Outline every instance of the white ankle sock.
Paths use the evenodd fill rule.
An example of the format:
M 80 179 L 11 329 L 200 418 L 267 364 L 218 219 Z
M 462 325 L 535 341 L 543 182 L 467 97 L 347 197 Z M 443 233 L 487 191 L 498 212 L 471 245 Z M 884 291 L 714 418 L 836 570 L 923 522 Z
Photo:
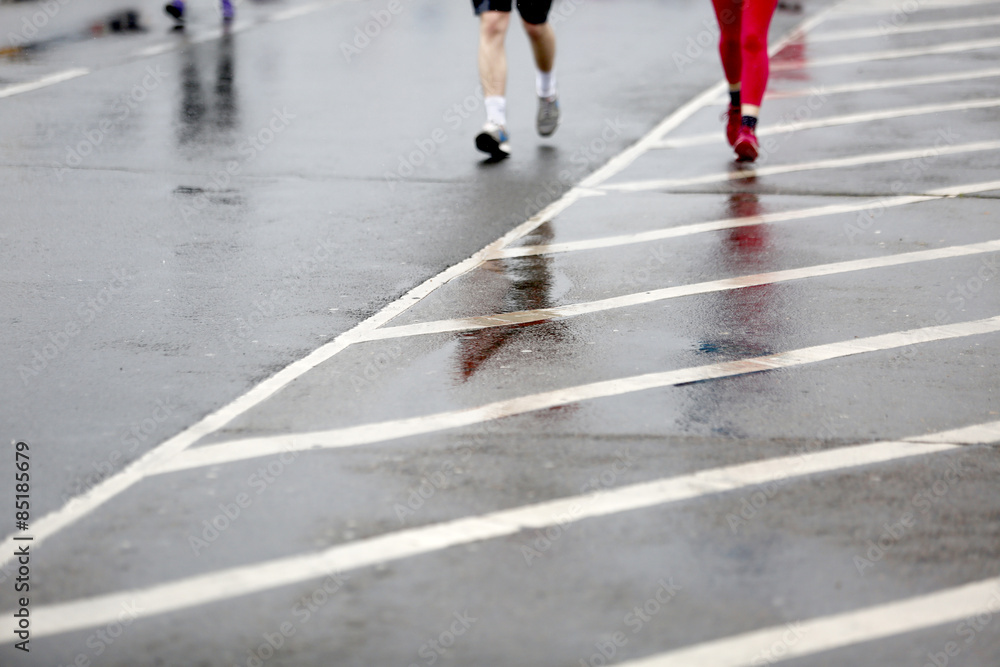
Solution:
M 536 91 L 539 97 L 550 97 L 556 94 L 556 80 L 555 71 L 545 72 L 538 70 L 536 72 Z
M 488 96 L 484 98 L 484 103 L 487 117 L 487 121 L 503 126 L 506 126 L 506 100 L 504 96 Z

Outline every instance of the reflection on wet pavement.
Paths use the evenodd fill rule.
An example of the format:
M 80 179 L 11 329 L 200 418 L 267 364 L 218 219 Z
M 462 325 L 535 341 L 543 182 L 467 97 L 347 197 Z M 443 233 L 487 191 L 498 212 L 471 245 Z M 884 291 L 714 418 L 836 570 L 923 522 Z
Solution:
M 198 55 L 205 50 L 189 45 L 178 53 L 181 59 L 181 93 L 177 127 L 177 145 L 189 159 L 201 153 L 199 148 L 208 144 L 230 144 L 239 122 L 239 107 L 235 81 L 233 36 L 227 32 L 218 40 L 214 82 L 210 99 L 206 99 Z
M 775 343 L 779 320 L 775 301 L 777 286 L 772 283 L 719 292 L 714 299 L 715 305 L 706 321 L 713 331 L 697 344 L 699 351 L 729 359 L 767 355 L 776 352 Z M 768 225 L 760 224 L 727 230 L 722 238 L 718 256 L 719 268 L 728 274 L 743 275 L 764 273 L 776 269 L 775 253 L 770 237 L 772 231 Z M 755 217 L 765 213 L 756 194 L 743 192 L 730 194 L 728 201 L 728 211 L 731 218 Z
M 554 304 L 552 292 L 553 280 L 551 269 L 552 257 L 537 255 L 527 257 L 493 261 L 484 265 L 484 269 L 500 273 L 508 283 L 508 289 L 502 298 L 502 302 L 491 308 L 490 312 L 503 313 L 552 308 Z M 459 334 L 456 376 L 460 382 L 467 381 L 490 359 L 509 343 L 518 340 L 526 328 L 534 325 L 528 324 L 518 326 L 498 327 Z M 536 232 L 540 245 L 550 242 L 555 235 L 551 225 L 544 225 Z M 559 344 L 563 326 L 558 323 L 545 327 L 552 344 Z

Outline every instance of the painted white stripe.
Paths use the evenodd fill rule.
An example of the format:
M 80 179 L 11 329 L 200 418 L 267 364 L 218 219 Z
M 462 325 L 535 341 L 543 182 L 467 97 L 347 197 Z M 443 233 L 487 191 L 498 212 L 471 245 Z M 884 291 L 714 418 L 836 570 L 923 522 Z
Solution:
M 318 2 L 290 8 L 277 12 L 266 19 L 268 22 L 277 22 L 299 17 L 316 11 L 331 3 Z
M 928 157 L 994 150 L 1000 149 L 1000 141 L 995 140 L 952 145 L 933 146 L 914 149 L 836 158 L 795 164 L 745 168 L 738 171 L 731 171 L 688 178 L 672 179 L 661 179 L 607 184 L 600 187 L 605 190 L 627 192 L 633 192 L 664 189 L 738 180 L 754 177 L 760 177 L 814 170 L 837 169 Z
M 890 0 L 886 2 L 872 2 L 868 0 L 860 0 L 856 2 L 841 3 L 835 7 L 833 19 L 839 19 L 847 15 L 858 16 L 877 14 L 886 14 L 890 16 L 900 10 L 900 3 L 896 0 Z M 919 4 L 917 11 L 948 9 L 996 4 L 1000 4 L 1000 0 L 922 0 Z
M 512 535 L 525 530 L 561 525 L 708 496 L 771 482 L 787 480 L 953 450 L 958 444 L 889 441 L 746 463 L 581 495 L 395 532 L 329 548 L 324 551 L 223 570 L 149 587 L 33 608 L 33 636 L 38 638 L 102 625 L 115 620 L 125 604 L 141 609 L 140 619 L 307 581 L 375 564 L 426 554 L 460 545 Z
M 787 651 L 766 663 L 771 664 L 955 622 L 974 615 L 1000 612 L 1000 578 L 984 580 L 937 592 L 894 602 L 795 623 L 793 634 L 788 625 L 775 626 L 697 645 L 643 659 L 621 663 L 618 667 L 744 667 L 751 664 L 765 664 L 760 656 L 774 645 L 784 646 Z
M 869 91 L 900 87 L 938 84 L 995 77 L 1000 76 L 1000 68 L 988 68 L 990 69 L 887 79 L 863 81 L 837 85 L 823 85 L 800 89 L 769 92 L 765 95 L 765 100 L 774 100 Z M 713 103 L 718 106 L 725 106 L 729 104 L 729 96 L 719 96 Z
M 837 41 L 883 37 L 905 34 L 976 28 L 1000 25 L 1000 17 L 994 16 L 981 16 L 972 18 L 941 21 L 931 21 L 905 24 L 897 26 L 888 24 L 875 28 L 853 29 L 826 32 L 814 33 L 809 36 L 809 44 Z
M 969 445 L 992 444 L 1000 441 L 1000 420 L 988 423 L 925 435 L 908 437 L 906 441 L 925 443 L 951 443 Z
M 59 83 L 90 74 L 91 70 L 84 68 L 72 68 L 43 77 L 35 81 L 11 85 L 0 89 L 0 98 L 4 98 L 36 90 Z
M 412 307 L 442 285 L 482 264 L 486 256 L 526 235 L 583 197 L 590 194 L 593 188 L 629 165 L 642 151 L 626 149 L 627 158 L 616 157 L 581 184 L 525 222 L 469 258 L 419 285 L 372 317 L 296 362 L 292 363 L 239 398 L 162 443 L 129 466 L 58 509 L 33 522 L 32 529 L 36 547 L 64 528 L 75 523 L 108 501 L 148 476 L 150 470 L 158 467 L 202 438 L 216 431 L 276 393 L 293 381 L 349 346 L 370 329 L 375 329 Z M 701 108 L 712 95 L 703 94 L 692 103 L 682 106 L 636 143 L 644 148 Z M 771 52 L 776 52 L 789 43 L 792 38 L 810 30 L 832 12 L 835 7 L 828 7 L 807 20 L 797 29 L 774 43 Z M 16 543 L 10 533 L 0 545 L 0 568 L 5 567 L 13 560 Z M 724 81 L 708 89 L 716 95 L 724 89 Z M 338 4 L 346 0 L 331 0 L 321 6 Z
M 177 44 L 173 42 L 166 42 L 138 50 L 133 54 L 137 58 L 144 58 L 164 54 L 177 48 Z
M 899 266 L 922 262 L 996 252 L 1000 252 L 1000 239 L 980 243 L 825 264 L 670 287 L 568 305 L 549 308 L 452 319 L 381 328 L 369 333 L 365 340 L 382 340 L 433 334 L 468 331 L 531 323 L 538 323 L 683 297 L 859 271 Z
M 994 108 L 1000 106 L 1000 97 L 974 100 L 954 101 L 945 103 L 927 104 L 864 112 L 789 122 L 783 121 L 776 124 L 762 126 L 757 131 L 757 136 L 762 137 L 806 130 L 870 122 L 921 115 L 978 109 Z M 658 149 L 687 147 L 715 143 L 722 143 L 726 138 L 721 130 L 715 132 L 663 140 L 654 143 L 652 147 Z
M 646 231 L 637 233 L 543 245 L 509 247 L 498 251 L 487 258 L 493 260 L 598 249 L 663 240 L 707 232 L 731 229 L 748 226 L 806 220 L 811 218 L 870 210 L 878 210 L 962 195 L 1000 190 L 1000 180 L 955 186 L 928 191 L 925 195 L 903 196 L 893 196 L 847 204 L 838 204 L 751 216 L 738 217 Z
M 1000 316 L 988 319 L 905 331 L 805 348 L 767 356 L 596 382 L 499 401 L 471 408 L 324 431 L 244 439 L 194 449 L 163 463 L 155 472 L 164 473 L 222 464 L 290 452 L 351 447 L 453 429 L 568 404 L 659 388 L 797 366 L 865 353 L 1000 331 Z
M 1000 47 L 1000 39 L 984 39 L 945 43 L 926 46 L 867 52 L 847 54 L 814 59 L 807 59 L 801 62 L 772 62 L 769 67 L 772 72 L 824 67 L 865 62 L 949 54 L 984 49 Z

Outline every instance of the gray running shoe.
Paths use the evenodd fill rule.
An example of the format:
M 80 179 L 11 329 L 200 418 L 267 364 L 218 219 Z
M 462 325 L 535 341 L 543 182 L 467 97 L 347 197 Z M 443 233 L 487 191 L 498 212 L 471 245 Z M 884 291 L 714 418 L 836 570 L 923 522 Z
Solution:
M 476 145 L 478 149 L 484 152 L 489 153 L 492 159 L 502 159 L 510 156 L 509 138 L 504 127 L 491 122 L 487 122 L 480 133 L 476 138 Z
M 549 97 L 540 97 L 539 102 L 536 127 L 540 136 L 547 137 L 553 134 L 557 128 L 559 123 L 560 111 L 557 96 L 554 95 Z

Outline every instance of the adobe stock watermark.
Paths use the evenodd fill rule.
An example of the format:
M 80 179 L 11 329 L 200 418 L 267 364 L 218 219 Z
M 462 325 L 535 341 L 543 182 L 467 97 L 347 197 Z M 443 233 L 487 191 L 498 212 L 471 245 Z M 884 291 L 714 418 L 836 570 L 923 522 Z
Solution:
M 181 202 L 181 212 L 186 222 L 208 208 L 210 204 L 209 195 L 220 193 L 232 183 L 233 178 L 241 174 L 244 168 L 271 145 L 281 133 L 287 129 L 296 115 L 283 108 L 279 110 L 275 108 L 269 121 L 255 133 L 249 135 L 237 145 L 237 153 L 243 158 L 239 160 L 230 160 L 223 169 L 217 170 L 211 174 L 205 187 L 197 191 L 191 202 Z
M 54 163 L 57 179 L 62 182 L 65 171 L 82 165 L 85 159 L 96 151 L 106 138 L 131 116 L 155 89 L 159 87 L 168 76 L 159 66 L 146 66 L 144 77 L 130 89 L 128 93 L 116 99 L 111 108 L 112 117 L 101 120 L 95 127 L 81 133 L 83 138 L 75 144 L 65 146 L 66 154 L 62 161 Z
M 482 422 L 469 440 L 463 440 L 462 444 L 457 450 L 457 454 L 445 460 L 437 470 L 420 478 L 419 483 L 409 489 L 404 503 L 394 503 L 394 510 L 400 525 L 423 508 L 433 497 L 449 488 L 452 477 L 466 472 L 462 465 L 467 465 L 472 458 L 476 448 L 480 448 L 494 435 L 503 428 L 496 420 Z
M 289 466 L 296 462 L 300 452 L 288 449 L 249 475 L 245 484 L 256 493 L 252 496 L 246 492 L 240 492 L 228 502 L 218 503 L 218 512 L 211 517 L 202 521 L 199 527 L 201 532 L 188 534 L 188 542 L 194 556 L 198 556 L 213 544 L 244 515 L 246 510 L 280 478 Z
M 773 642 L 770 646 L 759 651 L 750 661 L 750 667 L 760 667 L 777 663 L 783 661 L 786 654 L 804 637 L 806 632 L 802 627 L 802 622 L 786 623 L 786 630 L 781 637 Z
M 852 242 L 872 227 L 876 220 L 882 217 L 887 209 L 886 203 L 890 201 L 895 197 L 904 194 L 912 184 L 930 170 L 941 155 L 943 147 L 954 145 L 962 137 L 950 128 L 946 128 L 937 130 L 937 135 L 933 147 L 929 148 L 922 156 L 906 161 L 902 168 L 902 177 L 893 181 L 890 186 L 891 196 L 880 199 L 864 210 L 859 211 L 854 222 L 844 222 L 843 231 L 848 240 Z
M 786 129 L 811 119 L 815 113 L 824 107 L 830 97 L 823 88 L 814 88 L 807 99 L 792 110 L 781 115 L 774 126 L 776 133 L 764 133 L 760 140 L 760 157 L 762 161 L 777 153 L 785 142 L 794 135 Z
M 371 20 L 355 27 L 351 42 L 342 41 L 339 46 L 342 54 L 348 64 L 350 63 L 372 44 L 375 39 L 404 11 L 404 0 L 390 0 L 383 9 L 370 11 Z M 405 0 L 408 4 L 412 0 Z
M 560 198 L 564 189 L 572 187 L 592 168 L 601 162 L 602 158 L 612 146 L 614 141 L 624 134 L 623 124 L 619 116 L 613 120 L 605 119 L 599 135 L 588 142 L 576 147 L 570 157 L 571 167 L 560 171 L 556 178 L 542 183 L 542 191 L 533 197 L 525 197 L 523 212 L 510 215 L 510 224 L 518 224 L 530 218 L 536 213 Z
M 30 380 L 38 376 L 68 348 L 74 339 L 90 326 L 125 290 L 128 285 L 135 277 L 122 268 L 112 270 L 112 278 L 94 295 L 78 304 L 76 308 L 60 328 L 48 333 L 39 347 L 32 347 L 32 361 L 18 366 L 18 374 L 23 384 L 27 385 Z
M 584 0 L 563 0 L 552 7 L 549 14 L 548 19 L 549 24 L 553 26 L 557 26 L 571 17 L 582 4 L 584 4 Z
M 367 363 L 360 372 L 350 375 L 350 382 L 355 392 L 359 393 L 363 390 L 369 388 L 372 382 L 392 367 L 393 362 L 401 358 L 403 350 L 402 345 L 396 344 L 385 350 L 372 355 L 372 360 Z
M 920 491 L 910 499 L 910 508 L 894 523 L 883 523 L 881 533 L 874 539 L 868 539 L 865 543 L 868 548 L 863 554 L 857 554 L 852 558 L 859 575 L 864 576 L 868 570 L 883 560 L 889 551 L 902 541 L 905 536 L 915 528 L 921 515 L 925 515 L 950 492 L 952 488 L 962 480 L 962 471 L 958 461 L 951 457 L 941 479 L 935 480 L 927 491 Z
M 472 449 L 468 447 L 461 447 L 457 456 L 445 460 L 437 469 L 421 478 L 418 484 L 410 488 L 406 498 L 405 504 L 397 502 L 394 506 L 395 513 L 400 524 L 404 523 L 409 517 L 414 515 L 432 498 L 440 491 L 447 489 L 451 478 L 464 470 L 459 466 L 467 463 L 472 457 Z
M 97 664 L 93 659 L 102 656 L 115 642 L 121 638 L 127 628 L 131 626 L 139 617 L 143 609 L 133 600 L 121 605 L 121 610 L 115 620 L 108 623 L 103 627 L 98 629 L 85 640 L 85 646 L 91 650 L 78 653 L 66 667 L 90 667 Z M 63 667 L 61 662 L 58 667 Z
M 448 627 L 437 635 L 423 643 L 417 652 L 418 656 L 423 659 L 423 665 L 430 666 L 437 663 L 457 641 L 461 637 L 477 622 L 478 618 L 470 616 L 468 610 L 451 614 L 453 619 Z M 411 662 L 408 667 L 420 667 L 420 663 Z
M 772 498 L 776 497 L 782 483 L 796 476 L 798 472 L 809 460 L 809 456 L 820 449 L 824 442 L 835 436 L 835 422 L 832 417 L 827 416 L 822 419 L 814 438 L 799 451 L 794 464 L 787 469 L 782 471 L 778 478 L 755 487 L 753 491 L 741 497 L 738 506 L 726 514 L 726 520 L 732 533 L 736 534 L 751 521 L 755 519 Z
M 900 4 L 894 4 L 892 7 L 893 12 L 889 19 L 880 19 L 876 25 L 883 36 L 891 35 L 908 23 L 913 14 L 920 10 L 920 2 L 917 0 L 906 0 Z
M 460 129 L 466 120 L 483 107 L 483 92 L 478 86 L 473 92 L 446 108 L 441 117 L 444 125 L 434 128 L 424 137 L 413 140 L 415 148 L 397 156 L 397 163 L 393 171 L 385 170 L 383 177 L 391 192 L 395 192 L 398 183 L 413 176 L 417 170 L 426 164 L 429 158 L 435 154 L 441 145 L 447 142 L 452 134 Z
M 40 9 L 29 16 L 23 16 L 21 20 L 21 26 L 18 32 L 9 32 L 7 38 L 10 46 L 16 48 L 26 47 L 38 35 L 39 31 L 45 28 L 48 24 L 66 5 L 70 4 L 74 0 L 44 0 L 38 4 Z
M 944 298 L 951 309 L 941 308 L 934 312 L 934 324 L 940 326 L 952 322 L 955 314 L 964 308 L 967 302 L 974 301 L 1000 272 L 1000 253 L 993 253 L 983 257 L 980 261 L 979 266 L 969 275 L 959 279 L 956 287 L 948 291 Z M 910 344 L 903 348 L 891 359 L 890 363 L 898 365 L 915 357 L 919 348 L 918 344 Z
M 630 629 L 633 636 L 638 634 L 665 608 L 672 603 L 683 587 L 673 582 L 673 577 L 658 579 L 659 586 L 651 596 L 624 615 L 622 623 L 626 628 Z M 594 643 L 595 652 L 585 658 L 581 658 L 578 663 L 580 667 L 603 667 L 610 664 L 622 648 L 628 644 L 630 636 L 622 629 L 612 633 L 605 639 L 599 640 Z
M 616 460 L 612 465 L 598 474 L 592 476 L 582 484 L 579 490 L 581 494 L 586 494 L 584 499 L 572 505 L 566 513 L 552 518 L 554 522 L 544 529 L 534 530 L 535 537 L 530 544 L 522 544 L 520 550 L 526 564 L 531 567 L 534 560 L 541 558 L 564 536 L 569 525 L 575 522 L 596 499 L 601 491 L 615 486 L 620 478 L 634 465 L 634 460 L 627 447 L 615 452 Z
M 295 636 L 301 626 L 309 622 L 344 586 L 350 578 L 345 574 L 338 572 L 330 572 L 316 588 L 309 594 L 302 596 L 291 608 L 292 619 L 285 620 L 278 625 L 276 631 L 260 633 L 260 637 L 263 641 L 254 648 L 246 650 L 242 663 L 236 663 L 232 667 L 262 667 L 283 648 L 291 637 Z
M 238 352 L 239 346 L 252 342 L 257 330 L 280 313 L 283 306 L 287 308 L 288 298 L 297 296 L 309 285 L 308 278 L 333 257 L 336 242 L 331 236 L 318 241 L 312 250 L 301 257 L 283 272 L 280 285 L 262 298 L 253 301 L 252 306 L 243 317 L 236 317 L 236 326 L 228 331 L 223 331 L 221 335 L 230 352 Z
M 130 455 L 135 454 L 139 447 L 149 441 L 174 412 L 178 406 L 169 397 L 165 399 L 157 399 L 154 407 L 146 416 L 131 423 L 119 439 L 121 447 L 114 449 L 100 460 L 90 464 L 94 470 L 85 476 L 78 477 L 67 491 L 62 494 L 62 502 L 67 502 L 76 496 L 86 494 L 98 484 L 120 470 L 131 460 Z
M 927 660 L 922 667 L 948 667 L 952 664 L 952 660 L 960 656 L 962 652 L 977 641 L 979 635 L 991 625 L 1000 612 L 1000 586 L 996 586 L 980 611 L 967 617 L 957 624 L 954 631 L 965 642 L 960 642 L 953 640 L 947 641 L 940 651 L 931 651 L 927 653 Z

